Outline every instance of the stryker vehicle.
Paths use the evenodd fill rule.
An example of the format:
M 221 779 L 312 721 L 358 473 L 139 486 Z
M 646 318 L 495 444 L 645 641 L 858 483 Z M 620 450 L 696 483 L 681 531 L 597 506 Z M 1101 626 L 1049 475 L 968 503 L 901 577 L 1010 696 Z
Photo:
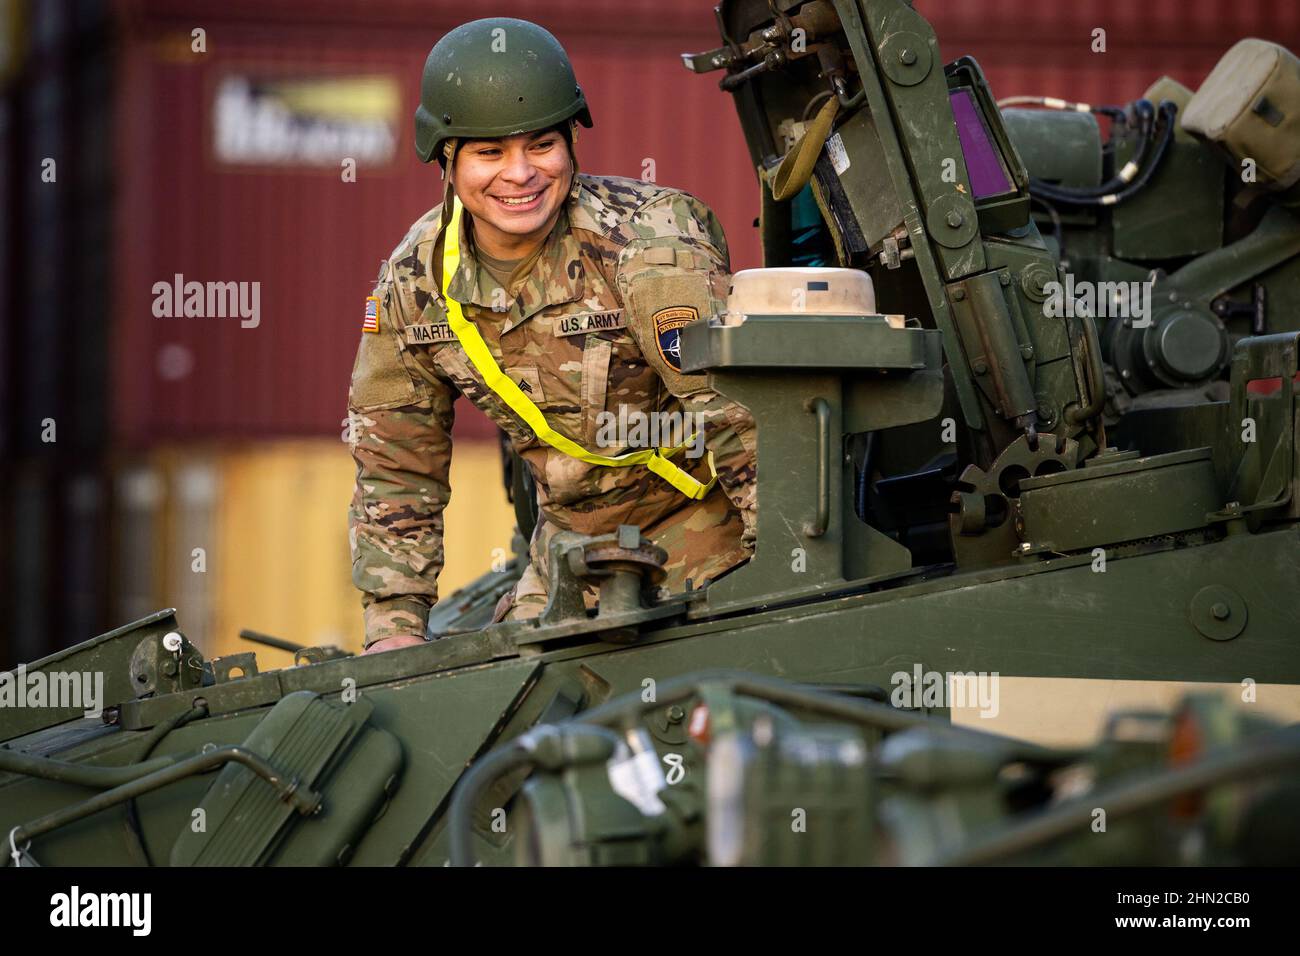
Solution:
M 931 25 L 903 0 L 725 0 L 717 11 L 720 46 L 682 59 L 733 95 L 762 194 L 763 269 L 736 274 L 727 310 L 682 331 L 682 360 L 753 411 L 758 425 L 758 544 L 748 564 L 706 586 L 666 595 L 657 586 L 665 554 L 632 526 L 593 539 L 561 534 L 553 543 L 549 604 L 537 621 L 488 623 L 525 558 L 440 602 L 426 645 L 362 657 L 300 647 L 294 668 L 259 673 L 253 653 L 204 661 L 168 609 L 4 676 L 11 690 L 102 672 L 103 719 L 50 705 L 0 709 L 0 822 L 10 863 L 40 865 L 1147 863 L 1251 864 L 1300 861 L 1300 731 L 1218 697 L 1190 694 L 1173 712 L 1117 712 L 1094 745 L 1052 748 L 952 722 L 952 696 L 923 694 L 924 675 L 941 674 L 958 689 L 967 677 L 1205 682 L 1250 689 L 1300 684 L 1300 513 L 1296 410 L 1300 295 L 1300 62 L 1286 49 L 1253 39 L 1234 46 L 1195 94 L 1164 78 L 1140 101 L 1111 109 L 1050 100 L 1000 109 L 974 59 L 944 63 Z M 507 468 L 523 541 L 536 519 L 528 474 Z M 583 584 L 599 585 L 599 608 L 585 609 Z

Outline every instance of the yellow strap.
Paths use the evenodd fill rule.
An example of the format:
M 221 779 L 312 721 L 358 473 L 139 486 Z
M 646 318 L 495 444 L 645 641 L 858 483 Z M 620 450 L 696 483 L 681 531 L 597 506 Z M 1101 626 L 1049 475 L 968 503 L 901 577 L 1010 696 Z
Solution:
M 718 480 L 711 450 L 707 453 L 711 478 L 706 485 L 668 460 L 690 444 L 690 440 L 673 449 L 647 449 L 614 457 L 600 456 L 588 451 L 550 427 L 540 410 L 498 366 L 476 327 L 464 317 L 461 305 L 450 296 L 449 287 L 460 265 L 459 234 L 463 206 L 454 194 L 451 220 L 444 231 L 444 251 L 442 265 L 442 290 L 450 328 L 489 388 L 530 427 L 540 440 L 566 454 L 590 464 L 608 467 L 624 467 L 643 464 L 688 498 L 701 500 Z

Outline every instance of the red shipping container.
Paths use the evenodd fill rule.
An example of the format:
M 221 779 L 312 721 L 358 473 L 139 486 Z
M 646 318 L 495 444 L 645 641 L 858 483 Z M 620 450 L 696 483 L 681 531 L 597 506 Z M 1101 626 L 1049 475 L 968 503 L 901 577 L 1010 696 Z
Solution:
M 693 191 L 718 211 L 729 236 L 735 269 L 758 265 L 757 188 L 730 99 L 716 88 L 717 75 L 697 77 L 683 69 L 677 54 L 717 46 L 710 0 L 507 0 L 487 6 L 448 2 L 333 0 L 120 0 L 117 9 L 122 41 L 117 92 L 118 200 L 114 302 L 114 419 L 117 439 L 134 446 L 191 438 L 329 434 L 342 431 L 347 386 L 365 305 L 379 265 L 414 219 L 441 198 L 441 179 L 413 156 L 411 121 L 423 59 L 435 39 L 468 17 L 488 14 L 531 18 L 550 28 L 570 52 L 597 125 L 579 140 L 579 160 L 586 171 L 640 178 L 653 164 L 654 180 Z M 1252 0 L 1153 0 L 1088 0 L 1070 5 L 1011 0 L 922 0 L 917 5 L 935 24 L 945 60 L 970 52 L 983 64 L 997 96 L 1034 93 L 1116 103 L 1134 98 L 1164 72 L 1194 88 L 1234 40 L 1256 34 L 1300 49 L 1300 16 L 1295 5 Z M 335 129 L 311 119 L 323 100 L 337 113 L 345 102 L 392 117 L 391 125 L 348 129 L 352 145 L 389 161 L 358 166 L 355 183 L 346 181 L 336 160 L 323 165 L 253 160 L 281 149 L 310 151 L 300 119 L 326 155 Z M 200 283 L 257 283 L 259 322 L 246 328 L 239 318 L 170 318 L 154 315 L 160 293 L 178 276 Z M 229 135 L 215 112 L 219 101 L 250 123 L 266 121 L 263 139 Z M 458 434 L 488 437 L 492 427 L 463 402 Z M 1091 52 L 1095 29 L 1106 30 L 1106 53 Z M 205 52 L 194 52 L 193 31 L 201 29 Z M 292 120 L 263 107 L 300 109 Z

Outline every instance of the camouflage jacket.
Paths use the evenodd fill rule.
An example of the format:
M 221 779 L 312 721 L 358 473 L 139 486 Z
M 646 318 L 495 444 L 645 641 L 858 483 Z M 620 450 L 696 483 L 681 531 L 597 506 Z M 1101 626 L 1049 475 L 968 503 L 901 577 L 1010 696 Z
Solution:
M 644 466 L 604 467 L 587 464 L 544 444 L 482 380 L 447 324 L 438 287 L 444 223 L 440 204 L 416 222 L 382 268 L 376 289 L 377 321 L 368 317 L 354 367 L 350 396 L 351 445 L 358 472 L 349 521 L 354 583 L 363 593 L 367 644 L 391 635 L 423 634 L 443 561 L 443 510 L 448 500 L 453 401 L 463 394 L 504 430 L 536 479 L 543 526 L 594 534 L 612 532 L 621 523 L 637 524 L 670 553 L 667 587 L 681 587 L 689 577 L 697 585 L 739 564 L 752 552 L 755 530 L 754 420 L 744 408 L 710 390 L 706 373 L 681 373 L 675 338 L 682 321 L 723 311 L 730 270 L 724 233 L 707 206 L 686 193 L 634 180 L 578 174 L 559 219 L 528 274 L 507 294 L 476 264 L 462 224 L 462 263 L 448 290 L 482 335 L 499 367 L 531 397 L 553 428 L 592 452 L 612 456 L 629 449 L 598 442 L 598 432 L 610 419 L 598 413 L 690 411 L 702 422 L 719 480 L 702 502 L 687 498 Z M 672 459 L 702 481 L 709 479 L 707 457 Z M 538 534 L 531 553 L 535 568 L 541 561 Z

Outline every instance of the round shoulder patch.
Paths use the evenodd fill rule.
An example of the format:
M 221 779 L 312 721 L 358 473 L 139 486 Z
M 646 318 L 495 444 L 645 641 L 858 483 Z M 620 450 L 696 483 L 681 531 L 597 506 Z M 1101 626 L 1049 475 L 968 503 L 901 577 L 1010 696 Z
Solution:
M 675 370 L 680 372 L 682 368 L 680 344 L 680 329 L 697 320 L 700 314 L 694 306 L 674 306 L 658 310 L 651 316 L 659 353 L 663 360 Z

